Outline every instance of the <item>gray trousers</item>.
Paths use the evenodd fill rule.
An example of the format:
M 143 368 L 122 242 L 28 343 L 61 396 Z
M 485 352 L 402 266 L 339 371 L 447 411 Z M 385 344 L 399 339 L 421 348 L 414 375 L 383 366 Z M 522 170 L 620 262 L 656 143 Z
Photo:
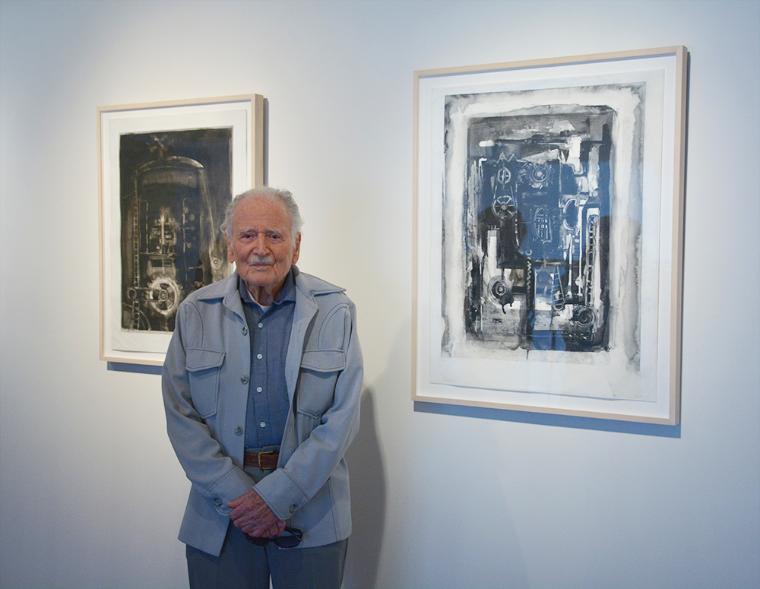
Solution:
M 186 549 L 190 589 L 269 589 L 271 580 L 274 589 L 339 589 L 342 581 L 348 539 L 322 547 L 282 549 L 270 542 L 264 546 L 255 545 L 234 525 L 230 524 L 223 548 L 218 558 L 189 546 Z
M 187 545 L 186 552 L 190 589 L 269 589 L 271 580 L 273 589 L 341 589 L 348 540 L 314 548 L 280 548 L 271 542 L 263 546 L 255 544 L 248 539 L 247 535 L 230 523 L 221 553 L 216 557 Z M 246 466 L 246 470 L 257 482 L 269 472 Z

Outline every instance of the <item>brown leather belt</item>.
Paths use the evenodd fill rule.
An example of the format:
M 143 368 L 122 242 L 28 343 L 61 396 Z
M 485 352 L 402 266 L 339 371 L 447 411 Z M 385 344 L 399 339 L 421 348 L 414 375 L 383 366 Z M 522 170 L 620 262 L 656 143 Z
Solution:
M 252 466 L 264 470 L 272 470 L 276 469 L 279 455 L 279 452 L 273 450 L 260 452 L 252 451 L 246 451 L 244 457 L 244 462 L 245 466 Z

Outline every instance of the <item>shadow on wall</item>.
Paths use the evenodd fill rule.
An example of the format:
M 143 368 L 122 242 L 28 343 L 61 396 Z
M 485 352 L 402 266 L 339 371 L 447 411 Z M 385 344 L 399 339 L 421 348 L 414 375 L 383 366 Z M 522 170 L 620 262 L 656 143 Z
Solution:
M 602 419 L 546 413 L 538 413 L 467 406 L 451 405 L 428 402 L 414 401 L 414 410 L 427 413 L 496 420 L 550 426 L 614 432 L 673 438 L 681 438 L 681 425 L 665 425 Z
M 162 366 L 146 365 L 113 362 L 109 361 L 107 364 L 107 370 L 111 371 L 132 373 L 162 375 Z
M 385 523 L 386 501 L 386 487 L 385 472 L 380 451 L 376 425 L 373 392 L 369 387 L 364 393 L 361 404 L 361 426 L 358 434 L 347 454 L 347 458 L 350 470 L 353 530 L 349 544 L 343 589 L 368 589 L 376 585 L 380 551 Z

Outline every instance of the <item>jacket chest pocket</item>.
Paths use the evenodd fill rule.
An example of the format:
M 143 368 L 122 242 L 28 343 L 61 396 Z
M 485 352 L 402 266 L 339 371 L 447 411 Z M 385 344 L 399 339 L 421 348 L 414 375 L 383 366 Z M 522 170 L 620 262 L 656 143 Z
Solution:
M 322 416 L 332 405 L 336 383 L 339 374 L 346 366 L 345 352 L 337 350 L 315 350 L 304 352 L 302 357 L 297 397 L 297 412 L 302 415 L 311 418 L 316 426 Z
M 200 349 L 187 349 L 186 354 L 186 368 L 188 375 L 192 400 L 197 411 L 203 419 L 214 415 L 217 411 L 221 367 L 224 361 L 224 352 Z

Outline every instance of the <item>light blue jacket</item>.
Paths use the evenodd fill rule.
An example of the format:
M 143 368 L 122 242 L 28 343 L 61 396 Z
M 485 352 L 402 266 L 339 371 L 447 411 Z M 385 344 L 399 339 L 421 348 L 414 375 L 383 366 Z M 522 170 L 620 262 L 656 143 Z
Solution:
M 257 484 L 243 471 L 246 408 L 250 373 L 250 341 L 235 274 L 192 293 L 181 303 L 162 373 L 162 386 L 168 434 L 181 465 L 192 484 L 178 539 L 211 555 L 219 555 L 229 523 L 227 503 L 254 487 L 277 516 L 305 533 L 300 547 L 319 546 L 348 538 L 351 528 L 348 470 L 343 457 L 357 430 L 363 373 L 362 357 L 355 325 L 355 308 L 342 289 L 295 269 L 296 301 L 285 366 L 290 409 L 285 426 L 277 469 Z

